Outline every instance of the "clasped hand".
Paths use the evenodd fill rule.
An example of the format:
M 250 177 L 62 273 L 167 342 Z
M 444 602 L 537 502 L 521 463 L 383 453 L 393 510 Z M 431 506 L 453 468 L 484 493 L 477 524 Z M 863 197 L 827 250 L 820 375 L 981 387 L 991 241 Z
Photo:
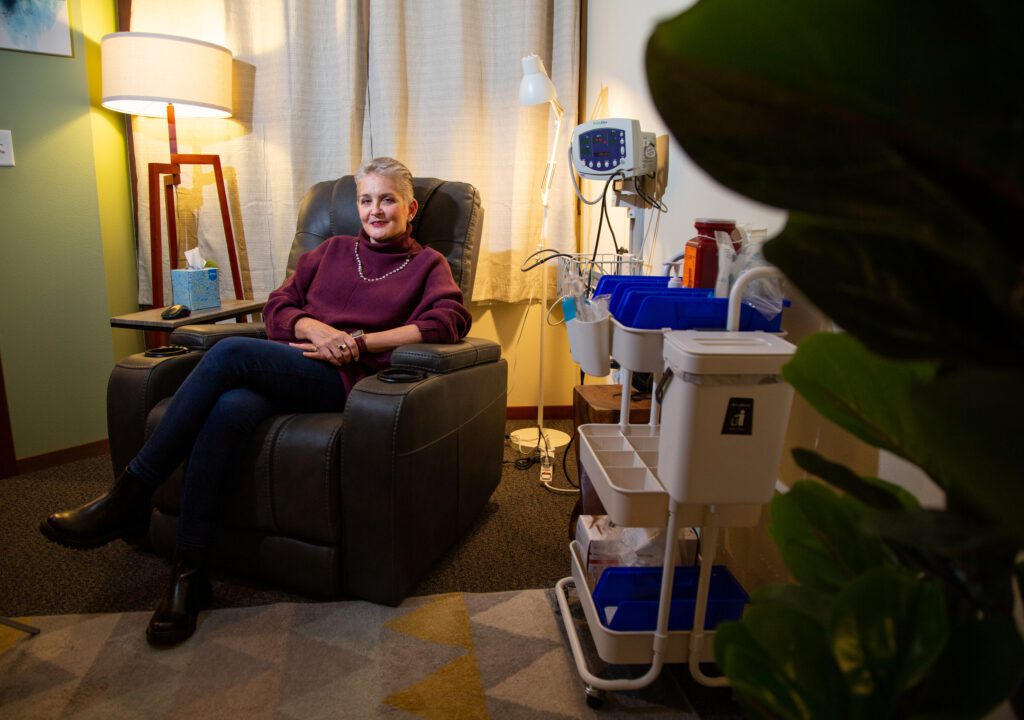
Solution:
M 320 321 L 308 317 L 300 319 L 296 324 L 295 331 L 297 336 L 304 338 L 304 341 L 290 343 L 291 346 L 302 349 L 305 357 L 322 360 L 338 366 L 350 363 L 359 359 L 359 346 L 349 333 L 337 329 Z

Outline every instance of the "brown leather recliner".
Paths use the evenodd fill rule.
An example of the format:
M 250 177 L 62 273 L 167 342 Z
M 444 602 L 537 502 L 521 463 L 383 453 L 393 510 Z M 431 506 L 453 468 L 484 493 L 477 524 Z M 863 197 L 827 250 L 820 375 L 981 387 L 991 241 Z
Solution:
M 392 605 L 401 602 L 416 582 L 450 549 L 480 514 L 500 479 L 504 441 L 507 366 L 496 343 L 470 337 L 454 345 L 416 344 L 394 350 L 391 369 L 357 383 L 341 413 L 279 415 L 268 420 L 254 433 L 235 482 L 226 492 L 212 562 L 233 574 L 259 578 L 288 589 L 319 597 L 349 596 Z M 171 343 L 189 348 L 187 353 L 170 357 L 130 356 L 115 366 L 108 385 L 108 428 L 114 473 L 123 469 L 160 418 L 173 393 L 211 344 L 228 335 L 263 336 L 262 323 L 183 326 L 171 335 Z M 477 189 L 464 183 L 418 178 L 413 182 L 420 209 L 414 221 L 413 237 L 447 257 L 468 303 L 483 214 Z M 360 227 L 352 176 L 316 184 L 303 199 L 288 265 L 290 275 L 300 255 L 336 234 L 357 234 Z M 170 555 L 176 540 L 181 469 L 155 494 L 149 541 L 158 552 Z

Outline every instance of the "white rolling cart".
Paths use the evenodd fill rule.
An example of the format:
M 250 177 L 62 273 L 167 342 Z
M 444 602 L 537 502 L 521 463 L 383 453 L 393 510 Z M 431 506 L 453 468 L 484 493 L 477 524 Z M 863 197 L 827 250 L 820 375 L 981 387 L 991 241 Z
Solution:
M 714 661 L 713 630 L 704 630 L 719 528 L 757 525 L 764 506 L 772 499 L 792 398 L 792 389 L 780 379 L 780 370 L 796 347 L 770 332 L 737 332 L 743 287 L 756 278 L 780 275 L 776 269 L 764 267 L 746 273 L 736 283 L 730 296 L 727 331 L 665 330 L 634 330 L 612 320 L 612 355 L 624 369 L 623 386 L 628 388 L 632 371 L 666 373 L 659 385 L 661 408 L 653 401 L 649 425 L 593 424 L 579 426 L 580 459 L 612 522 L 625 526 L 666 528 L 666 538 L 676 538 L 680 527 L 700 527 L 702 552 L 694 604 L 692 630 L 669 630 L 670 599 L 675 575 L 674 542 L 667 542 L 654 631 L 622 631 L 609 628 L 587 584 L 586 561 L 576 540 L 569 545 L 572 574 L 556 583 L 556 597 L 577 668 L 586 685 L 587 703 L 599 707 L 606 691 L 638 690 L 655 682 L 665 663 L 687 663 L 692 677 L 706 686 L 726 686 L 726 678 L 705 676 L 698 664 Z M 567 585 L 573 584 L 597 653 L 603 661 L 613 664 L 651 664 L 642 677 L 610 680 L 596 676 L 589 669 L 567 599 Z M 629 419 L 625 409 L 619 417 Z

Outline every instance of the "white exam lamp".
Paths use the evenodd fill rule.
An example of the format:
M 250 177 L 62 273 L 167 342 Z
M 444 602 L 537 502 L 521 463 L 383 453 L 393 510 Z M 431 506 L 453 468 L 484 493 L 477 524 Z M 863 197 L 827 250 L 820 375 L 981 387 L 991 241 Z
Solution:
M 537 249 L 541 249 L 547 244 L 548 196 L 553 178 L 560 126 L 565 111 L 558 102 L 556 90 L 544 67 L 542 60 L 534 53 L 522 59 L 523 74 L 519 94 L 520 105 L 527 106 L 548 103 L 555 115 L 555 128 L 541 189 L 541 200 L 543 208 L 543 219 L 540 239 Z M 537 448 L 543 453 L 568 445 L 571 436 L 558 430 L 543 428 L 544 391 L 544 374 L 543 370 L 547 304 L 547 266 L 544 262 L 540 267 L 543 276 L 541 282 L 542 287 L 539 342 L 540 352 L 538 387 L 538 414 L 536 426 L 513 431 L 510 437 L 519 447 L 521 451 Z
M 163 299 L 162 261 L 160 215 L 160 187 L 163 186 L 167 209 L 168 241 L 172 269 L 177 262 L 177 236 L 173 210 L 174 187 L 180 184 L 180 164 L 213 165 L 236 299 L 243 299 L 241 281 L 228 207 L 225 185 L 219 155 L 178 154 L 175 116 L 228 118 L 232 113 L 232 54 L 227 48 L 211 43 L 186 37 L 144 32 L 115 32 L 102 37 L 101 48 L 103 107 L 126 114 L 167 118 L 170 163 L 149 163 L 149 186 L 153 305 L 160 305 Z

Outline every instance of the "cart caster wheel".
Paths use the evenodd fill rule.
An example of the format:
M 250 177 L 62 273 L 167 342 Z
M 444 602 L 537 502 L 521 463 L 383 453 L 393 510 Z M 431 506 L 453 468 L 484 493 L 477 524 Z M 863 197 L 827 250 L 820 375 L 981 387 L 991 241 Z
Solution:
M 605 691 L 594 687 L 590 685 L 586 685 L 585 689 L 586 697 L 586 704 L 593 709 L 600 709 L 603 705 L 605 701 L 606 693 Z

